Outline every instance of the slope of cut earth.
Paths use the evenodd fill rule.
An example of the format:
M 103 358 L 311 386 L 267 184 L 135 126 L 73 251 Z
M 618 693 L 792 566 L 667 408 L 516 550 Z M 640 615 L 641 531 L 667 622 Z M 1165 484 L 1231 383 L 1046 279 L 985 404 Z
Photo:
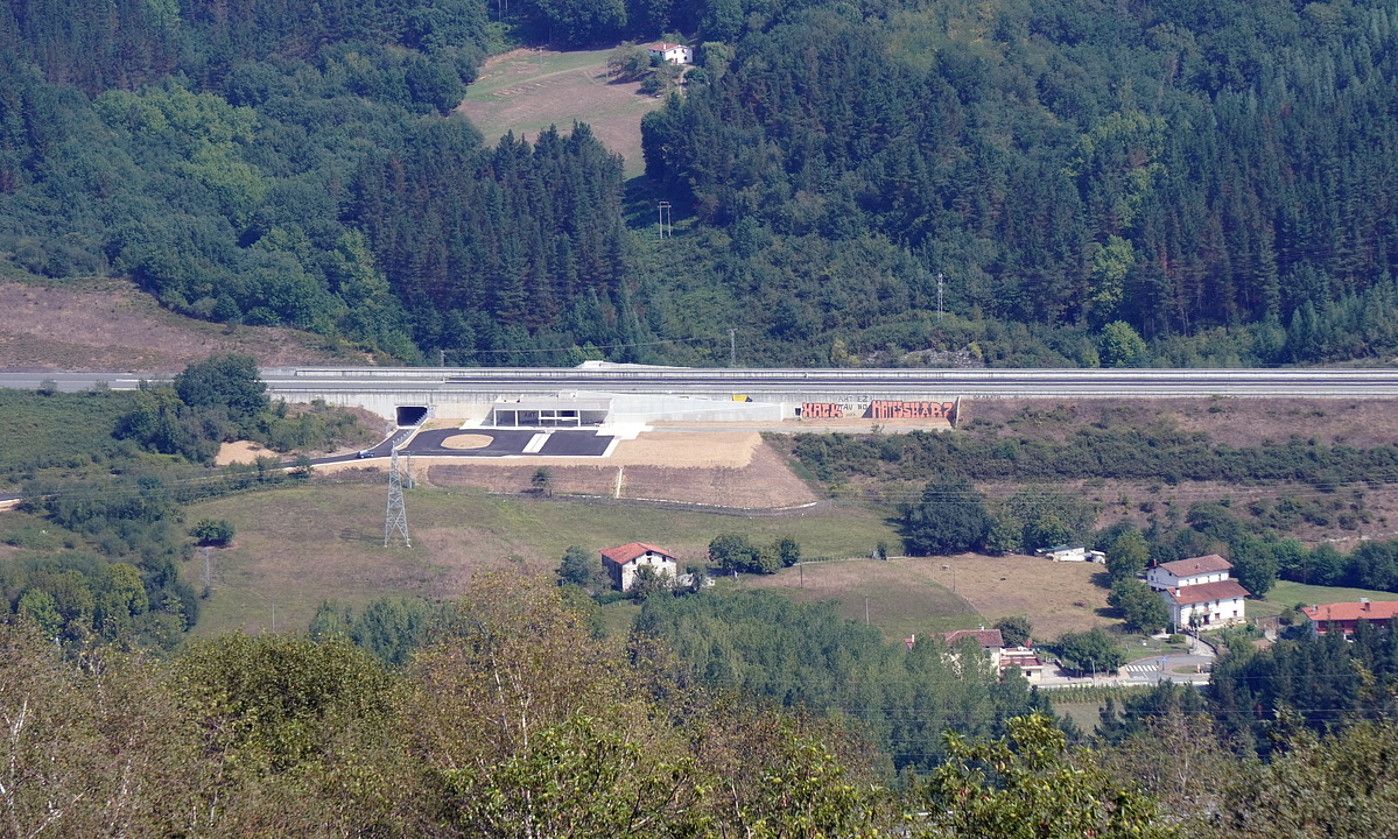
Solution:
M 1106 427 L 1128 426 L 1145 427 L 1161 425 L 1205 433 L 1217 443 L 1241 447 L 1257 445 L 1266 440 L 1284 442 L 1294 437 L 1364 447 L 1391 443 L 1398 435 L 1398 407 L 1392 399 L 1300 399 L 1280 398 L 1142 399 L 1000 399 L 962 400 L 965 421 L 995 425 L 999 434 L 1034 439 L 1064 439 L 1076 431 L 1096 425 Z
M 0 369 L 124 370 L 146 372 L 170 372 L 215 353 L 234 352 L 250 355 L 266 366 L 342 361 L 358 364 L 372 364 L 372 358 L 339 350 L 320 337 L 286 328 L 221 325 L 187 318 L 162 309 L 154 299 L 125 282 L 115 280 L 62 284 L 38 284 L 0 280 Z
M 640 94 L 638 83 L 616 83 L 609 80 L 606 64 L 611 49 L 561 52 L 541 49 L 517 49 L 488 59 L 478 79 L 472 83 L 458 108 L 492 145 L 509 130 L 530 140 L 552 124 L 566 133 L 575 121 L 588 123 L 596 137 L 610 150 L 623 156 L 627 176 L 638 175 L 645 165 L 641 154 L 640 118 L 663 103 L 661 99 Z
M 303 631 L 318 604 L 327 598 L 358 605 L 377 597 L 398 593 L 448 598 L 458 595 L 474 572 L 490 569 L 550 574 L 569 545 L 577 544 L 592 553 L 610 545 L 642 540 L 660 544 L 677 553 L 682 565 L 705 562 L 708 543 L 721 532 L 737 532 L 763 544 L 791 535 L 810 555 L 848 556 L 863 552 L 881 540 L 893 542 L 897 536 L 877 513 L 864 509 L 838 509 L 824 514 L 787 518 L 738 518 L 730 515 L 636 506 L 625 507 L 574 500 L 507 498 L 472 491 L 419 488 L 408 491 L 406 499 L 413 546 L 384 548 L 384 485 L 316 480 L 312 485 L 238 495 L 190 506 L 187 519 L 222 518 L 234 523 L 237 534 L 233 547 L 212 551 L 212 596 L 204 602 L 196 634 L 207 635 L 239 629 L 257 631 L 270 628 L 274 608 L 278 628 Z M 180 574 L 193 585 L 201 587 L 202 562 L 184 562 Z

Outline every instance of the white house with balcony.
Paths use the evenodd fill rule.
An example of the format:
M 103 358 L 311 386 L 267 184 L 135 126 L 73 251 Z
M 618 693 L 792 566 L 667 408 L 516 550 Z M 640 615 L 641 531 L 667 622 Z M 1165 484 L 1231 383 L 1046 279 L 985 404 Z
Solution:
M 1250 593 L 1229 575 L 1233 565 L 1218 555 L 1212 554 L 1160 564 L 1147 571 L 1146 581 L 1150 588 L 1158 592 L 1167 603 L 1173 628 L 1214 628 L 1243 623 L 1245 619 L 1245 599 Z

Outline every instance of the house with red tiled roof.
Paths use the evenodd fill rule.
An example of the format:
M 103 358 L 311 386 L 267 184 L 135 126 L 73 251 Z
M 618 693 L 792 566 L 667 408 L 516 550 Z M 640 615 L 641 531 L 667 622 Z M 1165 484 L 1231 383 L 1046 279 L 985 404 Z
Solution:
M 1045 669 L 1045 665 L 1032 648 L 1022 647 L 1012 647 L 1003 649 L 998 665 L 1001 675 L 1011 668 L 1018 668 L 1022 676 L 1031 684 L 1037 684 L 1042 681 Z
M 1184 627 L 1201 628 L 1216 628 L 1245 622 L 1245 599 L 1250 593 L 1229 575 L 1233 565 L 1219 555 L 1211 554 L 1160 564 L 1148 570 L 1146 577 L 1147 584 L 1162 596 L 1170 613 L 1172 626 L 1177 630 Z
M 601 550 L 602 562 L 612 581 L 614 587 L 623 592 L 630 590 L 635 581 L 639 568 L 651 568 L 658 575 L 666 576 L 672 581 L 678 579 L 678 565 L 676 556 L 670 551 L 650 544 L 639 542 L 632 542 L 627 544 Z
M 1301 610 L 1309 620 L 1312 632 L 1321 636 L 1330 632 L 1339 632 L 1346 636 L 1353 634 L 1359 623 L 1368 622 L 1383 623 L 1398 618 L 1398 601 L 1373 601 L 1367 598 L 1362 598 L 1358 601 L 1305 606 Z
M 691 47 L 683 44 L 662 41 L 649 44 L 646 47 L 648 55 L 654 59 L 659 59 L 667 63 L 678 65 L 693 64 L 693 51 Z
M 987 656 L 993 667 L 999 668 L 1001 656 L 1005 645 L 1001 631 L 997 629 L 987 629 L 983 628 L 973 630 L 959 630 L 942 633 L 942 637 L 948 647 L 955 648 L 965 639 L 973 639 Z

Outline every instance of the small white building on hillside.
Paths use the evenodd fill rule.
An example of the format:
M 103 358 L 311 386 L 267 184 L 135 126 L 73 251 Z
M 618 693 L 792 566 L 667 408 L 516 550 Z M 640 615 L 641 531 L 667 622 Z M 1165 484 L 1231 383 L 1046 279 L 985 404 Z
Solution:
M 1242 623 L 1245 619 L 1245 599 L 1250 593 L 1230 576 L 1231 564 L 1216 553 L 1162 564 L 1149 569 L 1146 575 L 1147 585 L 1162 596 L 1170 612 L 1171 623 L 1174 628 L 1214 628 Z
M 1036 554 L 1057 562 L 1105 562 L 1105 555 L 1102 551 L 1090 550 L 1082 545 L 1061 545 L 1037 550 Z
M 649 44 L 646 48 L 648 53 L 653 59 L 657 58 L 667 63 L 678 65 L 687 65 L 693 63 L 693 51 L 691 47 L 682 44 L 667 42 L 656 42 Z
M 669 551 L 646 543 L 634 542 L 601 550 L 602 562 L 612 581 L 614 587 L 623 592 L 630 590 L 635 581 L 639 569 L 645 567 L 652 568 L 658 576 L 668 577 L 672 582 L 678 579 L 677 558 Z

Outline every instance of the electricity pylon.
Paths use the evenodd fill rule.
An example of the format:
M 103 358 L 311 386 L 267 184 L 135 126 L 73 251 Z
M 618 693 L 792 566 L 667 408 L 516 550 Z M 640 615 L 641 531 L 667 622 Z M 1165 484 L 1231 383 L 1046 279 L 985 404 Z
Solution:
M 384 536 L 384 548 L 388 547 L 395 533 L 400 534 L 405 546 L 411 548 L 411 544 L 407 520 L 402 476 L 399 465 L 397 448 L 391 450 L 389 477 L 389 487 Z

